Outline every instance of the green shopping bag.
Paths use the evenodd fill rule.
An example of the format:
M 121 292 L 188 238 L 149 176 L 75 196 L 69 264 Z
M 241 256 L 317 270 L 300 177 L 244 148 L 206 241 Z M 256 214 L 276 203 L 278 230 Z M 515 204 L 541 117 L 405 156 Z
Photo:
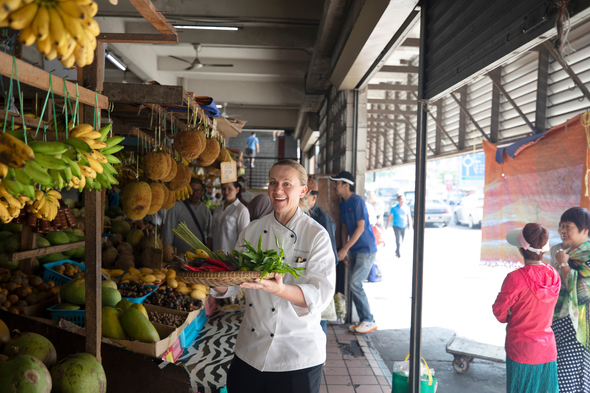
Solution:
M 407 393 L 409 389 L 409 376 L 407 376 L 394 372 L 392 378 L 392 393 Z M 422 361 L 423 361 L 428 374 L 428 380 L 421 380 L 420 387 L 420 393 L 435 393 L 437 388 L 437 379 L 433 377 L 425 359 L 422 356 Z M 404 361 L 408 361 L 409 355 L 408 353 Z

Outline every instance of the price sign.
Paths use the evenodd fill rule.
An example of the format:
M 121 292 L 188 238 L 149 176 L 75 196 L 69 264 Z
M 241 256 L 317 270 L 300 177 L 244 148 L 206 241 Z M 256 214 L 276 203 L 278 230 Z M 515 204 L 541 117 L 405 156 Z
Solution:
M 221 165 L 221 183 L 224 183 L 233 182 L 237 181 L 237 168 L 235 160 L 230 162 L 222 162 Z

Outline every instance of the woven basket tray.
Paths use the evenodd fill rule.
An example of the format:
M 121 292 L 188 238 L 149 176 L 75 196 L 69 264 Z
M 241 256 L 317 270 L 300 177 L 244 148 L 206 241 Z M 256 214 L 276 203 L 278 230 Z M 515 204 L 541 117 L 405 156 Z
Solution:
M 177 275 L 187 281 L 192 283 L 210 286 L 235 286 L 250 281 L 259 281 L 263 272 L 255 271 L 242 271 L 220 272 L 196 272 L 178 271 Z M 266 275 L 263 279 L 273 279 L 276 273 L 272 272 Z

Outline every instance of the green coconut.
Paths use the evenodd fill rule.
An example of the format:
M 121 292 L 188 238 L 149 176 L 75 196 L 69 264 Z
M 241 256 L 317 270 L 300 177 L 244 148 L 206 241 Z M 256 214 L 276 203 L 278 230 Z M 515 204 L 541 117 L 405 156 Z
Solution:
M 18 355 L 13 358 L 1 364 L 0 369 L 0 392 L 5 393 L 50 393 L 52 390 L 52 378 L 46 366 L 38 358 L 28 355 Z
M 57 356 L 55 348 L 51 342 L 46 338 L 39 334 L 31 332 L 26 332 L 12 338 L 4 347 L 3 354 L 9 357 L 12 357 L 18 354 L 21 355 L 30 355 L 35 357 L 45 364 L 49 368 L 56 364 L 57 360 Z
M 106 375 L 102 366 L 98 360 L 92 355 L 87 353 L 77 353 L 69 356 L 59 362 L 56 366 L 51 369 L 51 378 L 53 382 L 53 393 L 106 393 L 107 389 L 107 382 Z

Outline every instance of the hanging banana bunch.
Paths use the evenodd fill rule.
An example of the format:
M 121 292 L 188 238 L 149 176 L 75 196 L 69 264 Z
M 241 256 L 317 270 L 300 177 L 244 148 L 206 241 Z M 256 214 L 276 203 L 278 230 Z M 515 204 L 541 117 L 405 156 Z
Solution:
M 0 27 L 10 27 L 16 30 L 20 30 L 20 40 L 23 44 L 28 46 L 36 43 L 39 52 L 44 55 L 47 60 L 59 59 L 64 67 L 71 68 L 75 62 L 79 68 L 92 63 L 94 59 L 94 51 L 96 47 L 96 38 L 100 32 L 99 26 L 94 17 L 98 10 L 97 4 L 92 0 L 0 0 Z
M 176 195 L 176 199 L 182 201 L 189 198 L 192 195 L 193 191 L 190 185 L 177 191 L 175 191 Z

